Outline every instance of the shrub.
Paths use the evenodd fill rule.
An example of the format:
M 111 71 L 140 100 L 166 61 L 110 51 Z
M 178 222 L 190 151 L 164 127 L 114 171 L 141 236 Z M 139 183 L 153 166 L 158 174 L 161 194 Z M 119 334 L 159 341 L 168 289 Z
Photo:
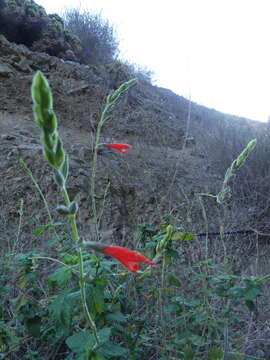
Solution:
M 62 16 L 64 20 L 65 28 L 73 32 L 81 40 L 82 46 L 82 51 L 80 57 L 80 61 L 84 63 L 95 64 L 104 64 L 109 62 L 116 58 L 118 54 L 118 43 L 113 26 L 106 20 L 102 18 L 100 13 L 92 14 L 87 11 L 83 11 L 78 8 L 72 8 L 66 10 Z

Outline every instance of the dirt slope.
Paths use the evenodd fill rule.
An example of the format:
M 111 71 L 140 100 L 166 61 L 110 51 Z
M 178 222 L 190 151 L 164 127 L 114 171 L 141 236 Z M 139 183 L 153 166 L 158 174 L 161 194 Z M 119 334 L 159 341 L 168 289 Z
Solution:
M 18 208 L 20 199 L 24 199 L 24 216 L 31 218 L 33 229 L 41 222 L 45 224 L 48 220 L 41 198 L 29 177 L 19 165 L 19 160 L 23 159 L 32 172 L 51 205 L 52 215 L 58 219 L 54 209 L 57 203 L 61 203 L 61 197 L 57 193 L 49 166 L 44 162 L 39 139 L 39 130 L 33 120 L 30 90 L 33 75 L 37 69 L 42 70 L 49 80 L 54 96 L 54 107 L 58 117 L 61 137 L 71 157 L 71 176 L 69 182 L 69 191 L 80 202 L 79 225 L 86 235 L 91 232 L 91 215 L 89 195 L 89 184 L 91 172 L 92 148 L 95 129 L 106 96 L 112 88 L 112 75 L 101 69 L 98 76 L 91 67 L 61 60 L 43 53 L 35 53 L 22 46 L 9 43 L 4 37 L 0 37 L 0 132 L 1 136 L 0 155 L 1 181 L 0 185 L 1 203 L 1 227 L 6 231 L 14 232 L 18 224 Z M 139 223 L 146 222 L 159 223 L 162 216 L 170 211 L 178 216 L 191 217 L 193 203 L 192 196 L 197 191 L 213 191 L 220 180 L 208 168 L 208 161 L 197 153 L 195 147 L 182 149 L 186 118 L 184 103 L 178 105 L 182 112 L 177 111 L 177 106 L 170 103 L 169 92 L 142 81 L 128 93 L 123 96 L 115 110 L 111 120 L 104 130 L 102 142 L 115 142 L 119 141 L 131 144 L 136 148 L 127 155 L 116 153 L 107 149 L 101 150 L 99 158 L 98 181 L 100 196 L 100 208 L 103 213 L 101 224 L 102 231 L 112 234 L 114 241 L 124 243 L 131 241 L 133 231 Z M 22 232 L 29 241 L 30 225 L 25 222 Z M 104 208 L 102 208 L 104 190 L 109 182 L 110 185 Z

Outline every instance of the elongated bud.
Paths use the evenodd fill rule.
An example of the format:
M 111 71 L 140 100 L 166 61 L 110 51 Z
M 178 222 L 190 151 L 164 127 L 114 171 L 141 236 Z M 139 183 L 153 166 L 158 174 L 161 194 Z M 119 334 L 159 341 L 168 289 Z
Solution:
M 254 139 L 249 142 L 245 148 L 240 154 L 232 163 L 230 167 L 227 170 L 225 174 L 224 180 L 220 191 L 217 195 L 216 197 L 216 201 L 220 204 L 222 204 L 231 198 L 231 189 L 229 185 L 228 185 L 231 179 L 236 175 L 236 171 L 243 165 L 247 158 L 249 154 L 254 148 L 256 145 L 257 141 L 258 140 Z
M 110 93 L 107 98 L 107 102 L 110 103 L 115 102 L 120 96 L 123 92 L 129 89 L 129 88 L 137 83 L 137 79 L 134 78 L 120 85 L 120 87 L 116 90 Z
M 238 157 L 236 160 L 236 169 L 240 168 L 240 166 L 244 163 L 248 156 L 251 151 L 255 148 L 257 141 L 255 138 L 248 143 L 246 147 Z
M 34 104 L 34 113 L 36 122 L 43 132 L 41 139 L 45 156 L 46 159 L 53 168 L 58 169 L 65 163 L 65 151 L 63 150 L 63 146 L 58 134 L 57 127 L 57 118 L 52 108 L 53 104 L 52 94 L 47 79 L 39 70 L 33 78 L 32 89 L 32 96 Z M 56 172 L 55 177 L 56 181 L 59 186 L 63 187 L 63 180 Z M 68 173 L 68 166 L 66 163 L 63 169 L 64 174 L 62 174 L 65 181 Z
M 38 70 L 33 79 L 32 88 L 32 97 L 35 103 L 41 106 L 41 108 L 52 108 L 53 103 L 52 100 L 52 96 L 50 88 L 47 80 L 40 71 L 39 72 Z

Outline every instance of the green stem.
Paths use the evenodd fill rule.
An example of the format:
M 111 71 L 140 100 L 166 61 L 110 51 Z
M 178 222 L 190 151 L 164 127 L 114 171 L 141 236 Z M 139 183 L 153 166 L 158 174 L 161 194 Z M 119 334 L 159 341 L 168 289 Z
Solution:
M 95 237 L 94 241 L 98 241 L 100 240 L 99 227 L 97 216 L 96 202 L 95 197 L 96 196 L 95 191 L 96 180 L 97 162 L 98 148 L 100 145 L 100 137 L 102 128 L 106 120 L 106 117 L 108 112 L 111 108 L 112 104 L 107 104 L 104 109 L 97 127 L 97 131 L 96 133 L 94 151 L 93 158 L 92 173 L 91 180 L 90 193 L 92 206 L 93 218 L 93 224 Z
M 84 278 L 84 262 L 83 258 L 82 249 L 80 246 L 77 251 L 78 251 L 79 259 L 79 283 L 80 289 L 81 299 L 86 317 L 90 327 L 92 329 L 96 342 L 95 348 L 99 346 L 100 342 L 98 337 L 97 330 L 94 320 L 92 318 L 87 305 L 86 296 L 86 288 Z M 73 238 L 76 244 L 78 245 L 79 241 L 79 237 L 75 215 L 68 215 L 69 218 L 72 230 Z M 70 206 L 70 201 L 68 193 L 65 187 L 63 187 L 62 190 L 66 206 Z
M 95 348 L 100 345 L 100 341 L 98 337 L 96 325 L 93 319 L 92 318 L 87 305 L 86 298 L 86 290 L 84 278 L 83 279 L 84 273 L 84 264 L 83 259 L 82 250 L 80 247 L 79 252 L 79 261 L 80 277 L 80 281 L 79 279 L 81 297 L 84 310 L 87 319 L 90 326 L 92 330 L 96 341 L 96 345 Z

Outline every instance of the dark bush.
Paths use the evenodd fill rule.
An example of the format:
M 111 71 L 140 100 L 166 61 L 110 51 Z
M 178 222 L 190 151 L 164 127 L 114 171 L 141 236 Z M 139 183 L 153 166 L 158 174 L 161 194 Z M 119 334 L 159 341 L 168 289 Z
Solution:
M 93 64 L 104 64 L 110 62 L 116 58 L 118 54 L 118 43 L 113 26 L 106 20 L 102 18 L 100 13 L 96 14 L 92 14 L 87 11 L 83 11 L 77 8 L 72 8 L 66 10 L 62 16 L 64 20 L 65 28 L 73 32 L 80 39 L 82 46 L 82 51 L 80 56 L 80 60 L 82 63 Z

